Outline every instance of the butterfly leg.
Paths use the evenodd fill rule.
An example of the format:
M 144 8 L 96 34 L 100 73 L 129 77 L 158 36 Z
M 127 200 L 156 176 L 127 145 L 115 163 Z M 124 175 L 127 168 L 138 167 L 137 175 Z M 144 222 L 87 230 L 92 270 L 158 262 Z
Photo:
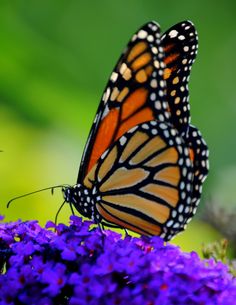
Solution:
M 69 203 L 72 214 L 72 215 L 76 215 L 75 214 L 72 203 Z
M 130 237 L 130 236 L 126 228 L 123 228 L 123 229 L 125 233 L 125 237 Z
M 57 224 L 58 218 L 58 216 L 61 210 L 66 202 L 67 201 L 64 201 L 59 208 L 55 216 L 55 221 L 54 219 L 55 224 Z

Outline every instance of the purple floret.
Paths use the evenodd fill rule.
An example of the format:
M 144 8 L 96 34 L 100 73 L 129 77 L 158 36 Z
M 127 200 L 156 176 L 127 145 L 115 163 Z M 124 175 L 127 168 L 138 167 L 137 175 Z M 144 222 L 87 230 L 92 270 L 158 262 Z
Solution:
M 40 227 L 36 221 L 4 223 L 0 222 L 0 305 L 7 304 L 64 304 L 73 305 L 77 304 L 96 305 L 160 305 L 234 305 L 236 298 L 236 280 L 228 271 L 228 267 L 220 262 L 216 263 L 212 260 L 201 260 L 196 253 L 184 253 L 176 246 L 166 243 L 159 237 L 146 237 L 136 238 L 128 236 L 124 238 L 119 234 L 108 230 L 103 232 L 98 228 L 94 228 L 89 221 L 82 221 L 80 217 L 72 216 L 70 226 L 48 222 L 45 228 Z

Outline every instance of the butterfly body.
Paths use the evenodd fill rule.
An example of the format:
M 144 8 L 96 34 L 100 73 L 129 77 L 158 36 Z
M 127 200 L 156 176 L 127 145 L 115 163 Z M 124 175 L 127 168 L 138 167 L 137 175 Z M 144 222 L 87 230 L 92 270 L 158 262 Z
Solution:
M 160 235 L 167 241 L 179 232 L 183 230 L 194 214 L 200 199 L 202 184 L 206 177 L 209 169 L 208 158 L 208 148 L 197 128 L 190 124 L 190 114 L 188 84 L 190 70 L 197 51 L 197 35 L 192 22 L 186 21 L 176 25 L 161 36 L 158 24 L 150 21 L 135 33 L 119 60 L 109 80 L 100 104 L 83 154 L 77 182 L 74 186 L 63 189 L 65 201 L 73 204 L 80 214 L 92 219 L 96 222 L 128 229 L 144 235 Z

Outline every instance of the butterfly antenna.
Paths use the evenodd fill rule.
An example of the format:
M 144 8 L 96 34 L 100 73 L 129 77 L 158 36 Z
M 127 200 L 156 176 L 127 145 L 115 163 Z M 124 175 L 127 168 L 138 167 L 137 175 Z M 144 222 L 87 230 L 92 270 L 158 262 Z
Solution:
M 9 201 L 8 200 L 7 207 L 8 209 L 11 203 L 12 202 L 18 199 L 34 194 L 40 192 L 48 190 L 51 190 L 52 195 L 54 193 L 54 189 L 57 188 L 62 188 L 68 185 L 56 185 L 58 186 L 54 186 L 45 188 L 39 190 L 24 194 L 25 195 L 21 195 L 13 198 Z

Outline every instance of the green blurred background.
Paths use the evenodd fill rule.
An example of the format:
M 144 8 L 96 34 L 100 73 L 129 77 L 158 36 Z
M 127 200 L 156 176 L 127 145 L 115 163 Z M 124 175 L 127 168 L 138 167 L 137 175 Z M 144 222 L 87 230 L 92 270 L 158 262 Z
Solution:
M 14 202 L 10 209 L 6 210 L 6 202 L 12 197 L 45 187 L 66 183 L 75 184 L 82 151 L 102 93 L 113 67 L 130 37 L 142 24 L 150 20 L 155 20 L 160 23 L 163 31 L 178 22 L 186 19 L 193 20 L 199 34 L 199 53 L 191 74 L 190 87 L 190 97 L 192 116 L 192 123 L 200 129 L 210 148 L 211 171 L 204 187 L 202 208 L 205 201 L 211 199 L 226 207 L 235 207 L 236 153 L 236 138 L 234 134 L 236 126 L 236 95 L 235 84 L 236 62 L 235 58 L 236 42 L 236 2 L 232 0 L 218 1 L 159 1 L 155 0 L 143 1 L 110 1 L 46 0 L 36 1 L 24 0 L 18 1 L 0 0 L 0 151 L 0 171 L 1 175 L 0 202 L 0 214 L 4 214 L 7 220 L 24 219 L 38 219 L 42 225 L 49 219 L 53 219 L 63 199 L 59 189 L 52 197 L 49 190 Z M 217 239 L 220 235 L 196 217 L 185 232 L 174 240 L 185 250 L 199 250 L 202 242 Z M 67 222 L 70 212 L 69 207 L 65 207 L 59 217 L 60 221 Z

